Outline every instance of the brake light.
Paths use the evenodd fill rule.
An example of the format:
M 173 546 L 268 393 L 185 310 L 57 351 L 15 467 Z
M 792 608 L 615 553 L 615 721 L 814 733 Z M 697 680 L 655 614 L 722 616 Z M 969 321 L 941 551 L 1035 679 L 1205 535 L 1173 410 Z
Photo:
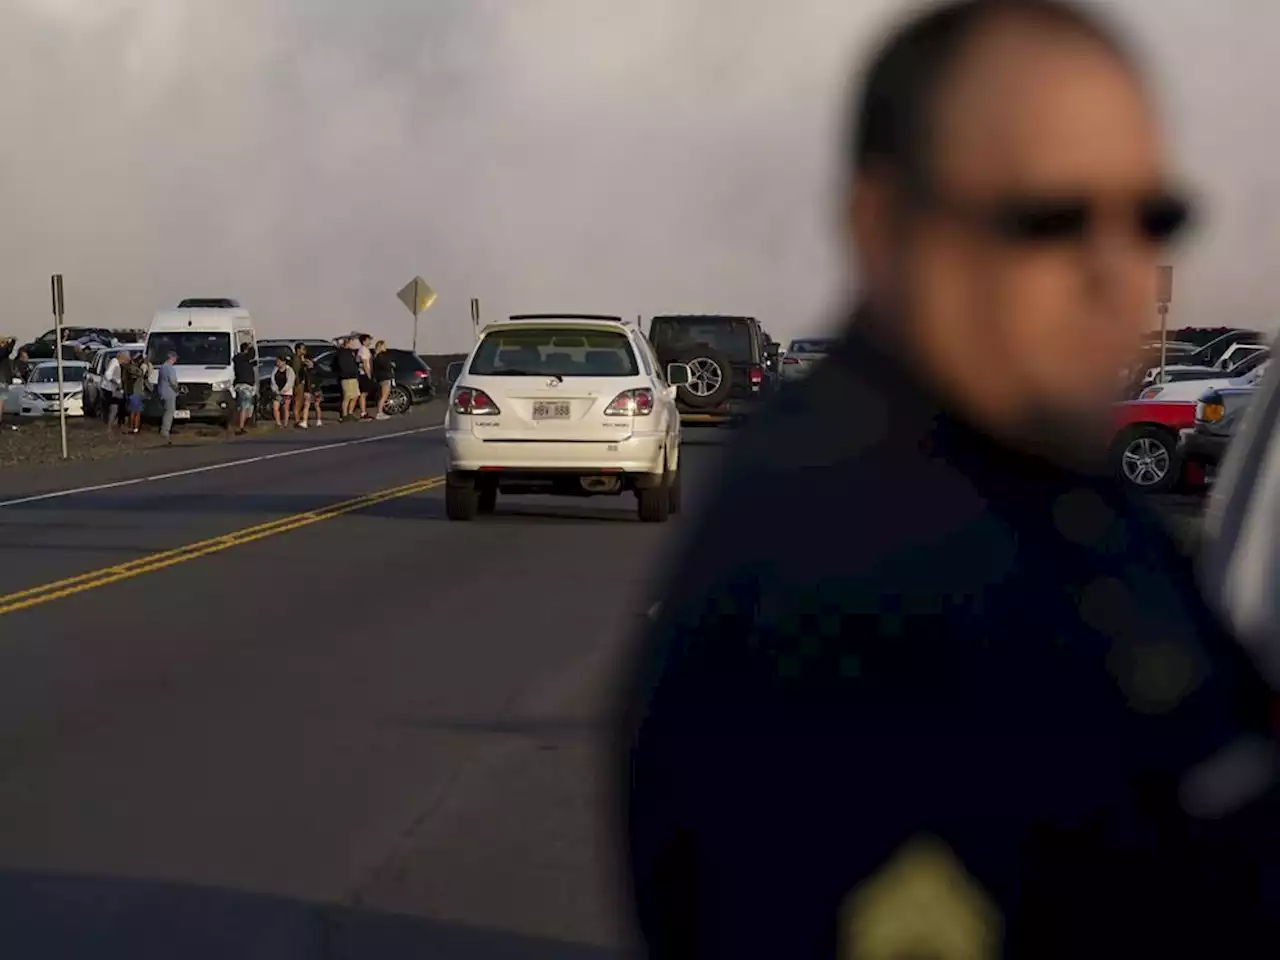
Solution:
M 610 403 L 604 412 L 608 416 L 647 416 L 651 414 L 654 408 L 654 396 L 652 390 L 645 388 L 623 391 Z
M 799 364 L 798 358 L 791 356 L 785 356 L 782 361 L 784 365 L 791 364 Z
M 749 375 L 749 379 L 752 386 L 758 386 L 763 382 L 764 376 L 764 372 L 762 368 L 757 366 L 750 367 Z
M 452 404 L 452 408 L 456 413 L 466 415 L 495 415 L 501 412 L 492 399 L 482 390 L 470 388 L 461 388 L 455 392 Z
M 430 369 L 416 369 L 412 371 L 414 377 L 423 378 L 430 378 Z

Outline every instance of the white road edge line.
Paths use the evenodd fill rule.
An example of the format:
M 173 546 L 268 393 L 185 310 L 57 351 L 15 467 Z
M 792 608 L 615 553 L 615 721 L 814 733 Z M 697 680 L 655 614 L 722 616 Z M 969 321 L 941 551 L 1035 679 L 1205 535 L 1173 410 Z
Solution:
M 39 494 L 0 502 L 0 508 L 9 507 L 41 501 L 159 481 L 251 464 L 413 435 L 443 429 L 443 424 L 430 426 L 284 451 L 153 475 Z

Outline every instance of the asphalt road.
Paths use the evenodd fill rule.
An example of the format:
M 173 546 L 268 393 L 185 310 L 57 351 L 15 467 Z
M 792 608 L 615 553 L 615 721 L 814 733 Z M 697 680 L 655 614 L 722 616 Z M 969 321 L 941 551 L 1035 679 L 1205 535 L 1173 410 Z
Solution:
M 581 500 L 503 498 L 496 515 L 468 525 L 445 522 L 439 481 L 444 461 L 436 407 L 384 424 L 349 424 L 122 458 L 0 474 L 0 942 L 12 956 L 243 957 L 606 957 L 629 945 L 601 750 L 618 660 L 650 598 L 653 574 L 681 524 L 640 525 L 630 496 Z M 716 448 L 693 439 L 684 462 L 691 495 L 715 463 Z

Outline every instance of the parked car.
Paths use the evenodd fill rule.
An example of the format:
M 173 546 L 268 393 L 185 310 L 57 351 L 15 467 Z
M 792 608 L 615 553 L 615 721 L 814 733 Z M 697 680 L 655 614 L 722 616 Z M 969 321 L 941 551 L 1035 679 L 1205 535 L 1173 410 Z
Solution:
M 1224 373 L 1210 371 L 1208 375 L 1198 374 L 1169 383 L 1153 385 L 1143 390 L 1138 399 L 1194 402 L 1208 390 L 1220 387 L 1257 385 L 1269 367 L 1270 350 L 1263 350 L 1250 356 L 1234 368 Z
M 797 382 L 805 377 L 814 365 L 826 357 L 831 348 L 837 341 L 833 338 L 806 338 L 792 340 L 786 349 L 781 361 L 781 382 L 785 384 Z
M 1196 403 L 1193 427 L 1181 430 L 1178 445 L 1178 454 L 1183 462 L 1199 464 L 1204 470 L 1207 478 L 1212 479 L 1258 390 L 1256 386 L 1221 387 L 1209 391 Z
M 1200 477 L 1188 477 L 1177 448 L 1180 432 L 1195 425 L 1196 403 L 1133 400 L 1114 403 L 1114 435 L 1110 450 L 1110 460 L 1118 479 L 1132 489 L 1147 493 L 1161 493 L 1170 491 L 1181 482 Z
M 98 350 L 88 363 L 88 367 L 83 383 L 83 407 L 86 416 L 94 417 L 103 414 L 101 403 L 105 371 L 112 357 L 117 357 L 120 351 L 127 351 L 136 359 L 145 354 L 145 343 L 135 343 L 121 344 L 115 347 Z
M 1272 684 L 1280 688 L 1280 592 L 1276 586 L 1280 568 L 1280 537 L 1275 536 L 1280 514 L 1280 388 L 1274 377 L 1267 380 L 1256 391 L 1221 464 L 1208 501 L 1199 574 L 1208 597 L 1254 656 Z
M 63 343 L 82 348 L 92 343 L 109 346 L 114 342 L 113 334 L 107 328 L 78 327 L 62 326 Z M 50 329 L 35 340 L 28 343 L 23 346 L 31 360 L 55 359 L 56 329 Z M 83 360 L 80 356 L 69 356 L 64 348 L 63 359 Z
M 259 358 L 266 357 L 273 358 L 283 351 L 287 355 L 291 355 L 297 344 L 301 343 L 305 345 L 309 355 L 316 356 L 333 350 L 335 346 L 334 341 L 315 338 L 265 338 L 256 341 L 256 348 Z
M 677 389 L 676 403 L 683 421 L 691 423 L 718 424 L 731 422 L 753 413 L 764 400 L 776 390 L 778 378 L 767 362 L 771 349 L 776 357 L 777 345 L 769 346 L 757 319 L 751 317 L 722 315 L 665 315 L 652 318 L 648 338 L 663 368 L 675 362 L 689 367 L 691 379 Z
M 83 382 L 89 365 L 81 361 L 62 361 L 62 388 L 60 393 L 58 363 L 51 360 L 36 363 L 24 385 L 12 388 L 19 392 L 19 414 L 24 417 L 38 417 L 61 414 L 61 407 L 65 406 L 67 416 L 84 416 L 82 392 Z

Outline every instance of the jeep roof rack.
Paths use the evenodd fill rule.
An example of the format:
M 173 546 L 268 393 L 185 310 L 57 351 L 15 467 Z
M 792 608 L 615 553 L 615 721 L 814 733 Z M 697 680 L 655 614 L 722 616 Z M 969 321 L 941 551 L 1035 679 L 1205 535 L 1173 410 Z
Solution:
M 511 315 L 507 319 L 511 321 L 538 320 L 578 320 L 604 322 L 627 323 L 621 316 L 611 315 L 565 313 L 535 313 Z

